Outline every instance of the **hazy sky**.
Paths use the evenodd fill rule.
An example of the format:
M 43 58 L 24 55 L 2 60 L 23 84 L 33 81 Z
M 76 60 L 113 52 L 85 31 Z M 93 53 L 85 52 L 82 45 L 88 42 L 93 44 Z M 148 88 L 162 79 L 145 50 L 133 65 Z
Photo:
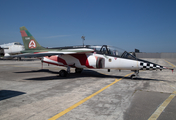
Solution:
M 57 47 L 77 45 L 82 45 L 82 41 L 81 36 L 84 35 L 86 40 L 85 41 L 85 45 L 101 45 L 105 44 L 119 47 L 124 49 L 128 51 L 134 51 L 135 48 L 139 49 L 142 52 L 176 52 L 176 0 L 0 0 L 0 44 L 12 42 L 18 42 L 22 43 L 21 35 L 19 31 L 19 27 L 25 26 L 29 31 L 42 46 L 49 47 Z

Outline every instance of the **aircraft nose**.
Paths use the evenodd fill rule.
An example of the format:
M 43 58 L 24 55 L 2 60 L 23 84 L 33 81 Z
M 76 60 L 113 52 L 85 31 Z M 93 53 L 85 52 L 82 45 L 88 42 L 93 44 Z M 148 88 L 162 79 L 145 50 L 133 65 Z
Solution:
M 155 70 L 160 69 L 160 70 L 164 69 L 164 67 L 154 63 L 148 62 L 142 62 L 141 60 L 140 65 L 141 69 L 139 70 Z

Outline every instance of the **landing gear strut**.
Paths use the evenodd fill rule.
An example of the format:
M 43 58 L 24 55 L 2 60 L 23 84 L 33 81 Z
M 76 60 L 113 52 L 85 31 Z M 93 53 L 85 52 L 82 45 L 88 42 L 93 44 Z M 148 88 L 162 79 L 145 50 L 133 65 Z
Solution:
M 133 74 L 131 75 L 131 79 L 135 79 L 139 77 L 139 70 L 134 70 L 135 74 Z
M 68 77 L 70 73 L 70 66 L 68 66 L 67 68 L 67 72 L 66 70 L 60 70 L 59 75 L 61 77 Z M 84 70 L 82 68 L 75 68 L 75 73 L 80 73 Z

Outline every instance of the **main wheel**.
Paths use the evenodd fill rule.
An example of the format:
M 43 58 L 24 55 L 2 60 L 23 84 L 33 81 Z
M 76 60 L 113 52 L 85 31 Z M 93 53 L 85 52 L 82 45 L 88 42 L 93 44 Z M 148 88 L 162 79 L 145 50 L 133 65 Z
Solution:
M 83 69 L 81 68 L 75 68 L 75 73 L 82 73 Z
M 18 61 L 21 61 L 21 57 L 17 57 Z
M 64 70 L 61 70 L 59 74 L 61 77 L 66 77 L 68 73 Z

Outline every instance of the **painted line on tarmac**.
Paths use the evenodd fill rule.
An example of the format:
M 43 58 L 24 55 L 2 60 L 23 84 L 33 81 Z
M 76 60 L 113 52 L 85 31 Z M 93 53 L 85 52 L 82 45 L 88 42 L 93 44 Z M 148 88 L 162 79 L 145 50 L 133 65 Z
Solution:
M 176 95 L 176 91 L 174 91 L 164 102 L 160 105 L 156 111 L 152 114 L 148 120 L 157 120 L 160 115 L 168 105 L 171 101 Z
M 131 72 L 130 74 L 128 74 L 123 77 L 119 79 L 115 79 L 115 81 L 103 88 L 89 96 L 78 102 L 72 106 L 68 108 L 61 112 L 49 119 L 47 120 L 55 120 L 67 113 L 73 109 L 77 107 L 88 100 L 100 93 L 109 87 L 123 79 L 123 78 L 128 76 L 132 74 Z
M 176 95 L 176 91 L 175 91 L 162 103 L 150 117 L 148 120 L 157 120 L 160 115 L 168 105 L 171 101 Z M 176 66 L 169 62 L 165 60 L 168 64 L 170 64 L 173 68 L 176 67 Z M 176 88 L 170 85 L 172 87 L 175 89 Z
M 169 64 L 174 68 L 175 67 L 176 67 L 175 65 L 171 63 L 166 60 L 165 61 Z

